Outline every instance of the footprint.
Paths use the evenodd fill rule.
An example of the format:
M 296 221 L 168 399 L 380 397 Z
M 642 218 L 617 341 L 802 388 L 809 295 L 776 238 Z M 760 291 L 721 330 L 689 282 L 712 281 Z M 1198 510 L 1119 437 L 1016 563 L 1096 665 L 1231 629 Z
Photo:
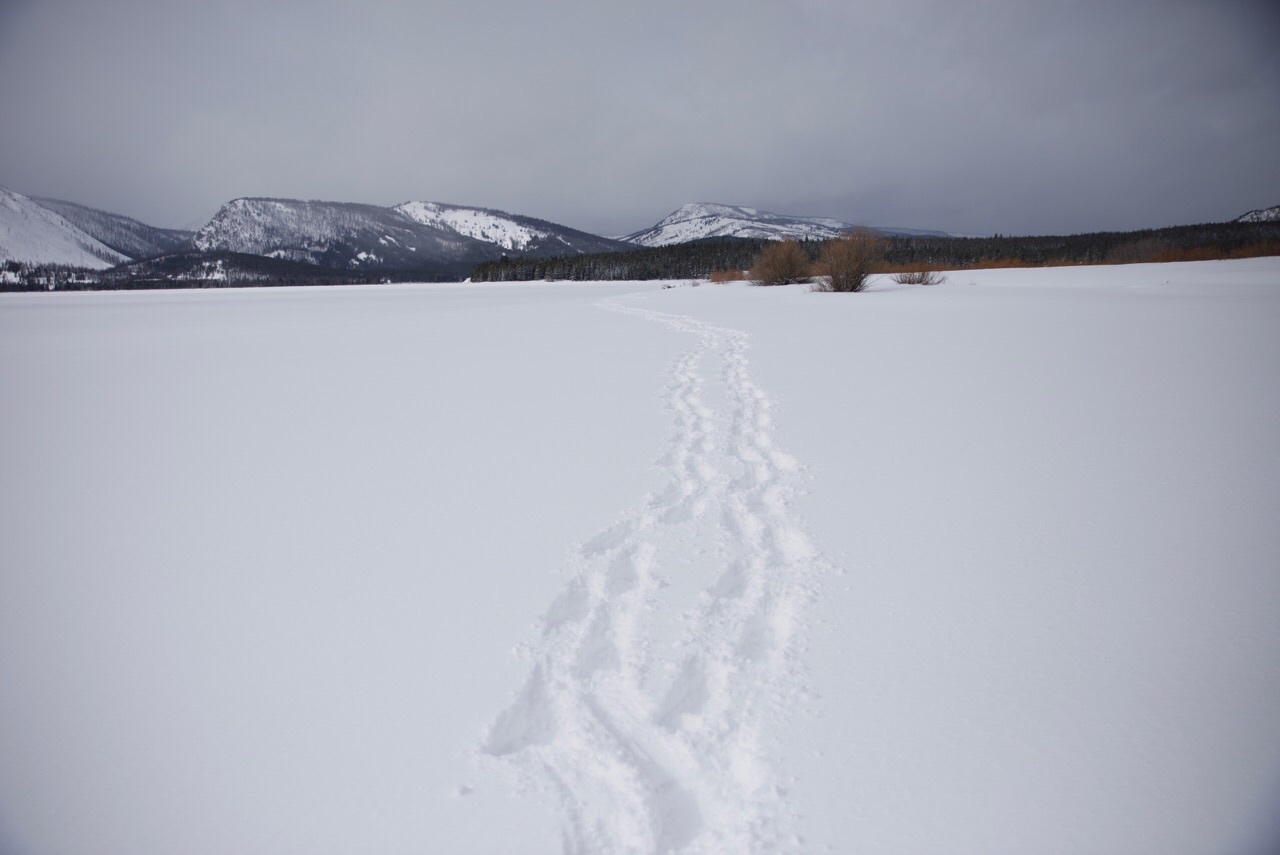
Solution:
M 588 611 L 589 595 L 584 579 L 580 576 L 570 582 L 548 609 L 543 618 L 544 628 L 544 635 L 549 635 L 565 624 L 576 623 L 585 617 Z
M 543 667 L 540 663 L 534 670 L 516 698 L 494 723 L 482 744 L 482 751 L 493 756 L 504 756 L 512 754 L 534 745 L 546 745 L 553 741 L 557 731 L 551 696 Z
M 667 692 L 654 717 L 655 722 L 670 731 L 674 732 L 682 729 L 686 716 L 696 716 L 704 710 L 709 700 L 709 690 L 704 666 L 698 657 L 692 656 L 685 660 L 683 666 Z
M 639 575 L 636 568 L 636 549 L 623 551 L 613 559 L 606 574 L 605 583 L 605 592 L 610 597 L 616 597 L 634 590 L 639 580 Z
M 634 523 L 629 520 L 625 520 L 616 523 L 581 546 L 581 553 L 588 558 L 602 554 L 616 548 L 626 541 L 634 532 Z
M 741 561 L 734 561 L 729 564 L 717 579 L 710 590 L 710 594 L 717 599 L 738 598 L 744 594 L 747 587 L 746 568 Z
M 600 670 L 616 670 L 620 664 L 620 658 L 611 619 L 606 609 L 599 609 L 594 617 L 577 650 L 573 669 L 574 677 L 587 678 Z

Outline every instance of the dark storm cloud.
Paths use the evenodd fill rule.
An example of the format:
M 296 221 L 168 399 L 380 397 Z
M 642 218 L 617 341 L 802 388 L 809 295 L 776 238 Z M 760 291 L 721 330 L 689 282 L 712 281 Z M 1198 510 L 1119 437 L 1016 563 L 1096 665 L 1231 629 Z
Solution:
M 1280 97 L 1280 17 L 1264 2 L 823 2 L 648 2 L 644 4 L 488 2 L 86 2 L 44 0 L 0 5 L 0 183 L 26 193 L 60 196 L 166 225 L 192 225 L 236 195 L 271 195 L 384 203 L 424 199 L 499 207 L 609 234 L 642 228 L 685 201 L 719 201 L 884 225 L 931 227 L 969 233 L 1085 230 L 1219 220 L 1280 201 Z

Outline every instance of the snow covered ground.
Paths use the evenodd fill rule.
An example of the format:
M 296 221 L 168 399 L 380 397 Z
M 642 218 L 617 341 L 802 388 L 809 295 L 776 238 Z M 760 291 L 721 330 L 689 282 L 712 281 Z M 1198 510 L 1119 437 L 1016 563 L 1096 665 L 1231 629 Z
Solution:
M 0 851 L 7 853 L 693 852 L 1058 853 L 1265 853 L 1280 837 L 1280 387 L 1280 258 L 1193 264 L 958 272 L 935 288 L 879 283 L 862 296 L 736 285 L 524 284 L 0 296 Z

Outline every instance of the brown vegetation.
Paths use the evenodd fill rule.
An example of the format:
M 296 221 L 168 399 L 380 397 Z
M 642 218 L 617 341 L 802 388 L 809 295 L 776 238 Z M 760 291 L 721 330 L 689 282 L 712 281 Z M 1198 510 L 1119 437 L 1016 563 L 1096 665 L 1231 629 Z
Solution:
M 768 244 L 758 255 L 749 273 L 749 278 L 755 285 L 782 285 L 808 281 L 811 276 L 811 262 L 809 256 L 797 241 L 790 239 Z
M 824 245 L 818 263 L 821 278 L 814 290 L 840 292 L 858 292 L 864 289 L 869 276 L 883 266 L 885 240 L 878 235 L 865 229 L 859 229 L 844 237 L 831 240 Z
M 933 285 L 941 284 L 946 281 L 946 277 L 935 270 L 922 270 L 918 270 L 901 272 L 893 275 L 893 282 L 900 284 Z
M 1226 250 L 1215 246 L 1180 247 L 1169 242 L 1149 238 L 1120 245 L 1114 248 L 1107 256 L 1106 263 L 1122 264 L 1127 263 L 1155 263 L 1246 258 L 1280 255 L 1280 241 L 1264 241 L 1252 243 Z
M 1207 224 L 1123 232 L 1103 232 L 1073 235 L 958 237 L 934 235 L 886 235 L 885 262 L 872 268 L 872 275 L 991 268 L 1026 268 L 1090 264 L 1179 261 L 1238 258 L 1280 255 L 1280 222 Z M 751 266 L 769 242 L 755 239 L 706 241 L 585 256 L 541 257 L 507 257 L 478 265 L 470 275 L 474 282 L 566 279 L 582 281 L 673 280 L 707 276 L 709 271 L 717 271 L 713 281 L 737 280 L 751 276 L 739 272 Z M 822 249 L 819 241 L 802 241 L 800 247 L 812 262 Z M 805 271 L 801 279 L 818 271 Z

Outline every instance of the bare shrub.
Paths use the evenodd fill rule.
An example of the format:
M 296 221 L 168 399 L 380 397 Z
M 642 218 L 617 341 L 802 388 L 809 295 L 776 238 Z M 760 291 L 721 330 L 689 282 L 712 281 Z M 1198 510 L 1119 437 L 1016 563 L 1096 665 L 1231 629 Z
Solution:
M 858 229 L 847 236 L 828 241 L 824 246 L 817 265 L 822 276 L 814 290 L 837 292 L 859 292 L 865 288 L 869 276 L 884 262 L 884 239 L 875 233 L 865 229 Z
M 892 278 L 895 283 L 902 284 L 929 285 L 938 285 L 946 281 L 946 277 L 935 270 L 919 270 L 894 274 Z
M 792 239 L 770 243 L 758 255 L 748 275 L 750 280 L 757 285 L 782 285 L 808 281 L 811 275 L 811 263 L 808 255 L 798 242 Z
M 714 283 L 724 283 L 738 281 L 748 278 L 747 272 L 739 270 L 718 270 L 712 272 L 709 277 L 709 282 Z

